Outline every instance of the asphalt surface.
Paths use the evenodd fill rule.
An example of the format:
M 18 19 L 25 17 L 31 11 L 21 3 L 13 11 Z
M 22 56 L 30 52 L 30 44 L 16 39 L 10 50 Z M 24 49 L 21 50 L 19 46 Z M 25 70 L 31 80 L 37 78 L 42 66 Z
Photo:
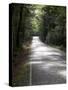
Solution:
M 66 57 L 65 59 L 66 55 L 65 57 L 65 52 L 64 52 L 60 50 L 49 46 L 40 41 L 39 37 L 33 37 L 31 48 L 31 54 L 29 55 L 29 59 L 30 58 L 28 63 L 30 66 L 30 85 L 40 85 L 45 84 L 43 85 L 50 84 L 57 84 L 66 83 Z

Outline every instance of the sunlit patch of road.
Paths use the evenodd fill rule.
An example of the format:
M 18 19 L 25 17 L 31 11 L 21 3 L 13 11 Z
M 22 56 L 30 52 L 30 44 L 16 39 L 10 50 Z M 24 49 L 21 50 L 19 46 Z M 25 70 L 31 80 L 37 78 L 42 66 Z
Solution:
M 31 76 L 30 74 L 30 85 L 47 84 L 52 84 L 65 83 L 66 81 L 66 57 L 65 59 L 66 55 L 65 57 L 65 52 L 64 52 L 60 50 L 49 46 L 40 41 L 39 37 L 33 37 L 31 48 L 31 54 L 29 56 L 30 60 L 29 58 L 28 64 L 30 65 L 30 70 L 31 68 L 30 72 Z

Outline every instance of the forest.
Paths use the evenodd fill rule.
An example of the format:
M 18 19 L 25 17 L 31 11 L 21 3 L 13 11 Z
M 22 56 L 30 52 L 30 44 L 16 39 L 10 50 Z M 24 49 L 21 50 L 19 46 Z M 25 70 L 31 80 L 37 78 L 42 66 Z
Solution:
M 12 26 L 11 24 L 12 29 L 12 33 L 13 39 L 12 37 L 13 43 L 13 50 L 15 50 L 17 48 L 21 47 L 22 45 L 23 44 L 29 41 L 31 41 L 33 35 L 38 36 L 39 36 L 41 40 L 45 43 L 52 45 L 59 46 L 65 49 L 66 47 L 66 7 L 60 6 L 54 6 L 38 5 L 33 5 L 25 4 L 27 5 L 23 4 L 23 5 L 14 4 L 11 6 Z
M 66 7 L 64 6 L 59 6 L 45 5 L 29 4 L 10 4 L 9 11 L 10 9 L 10 18 L 11 22 L 10 25 L 10 29 L 12 33 L 12 47 L 13 65 L 17 65 L 19 62 L 16 58 L 18 54 L 22 51 L 23 51 L 23 56 L 28 54 L 28 52 L 30 49 L 32 41 L 33 36 L 38 36 L 41 41 L 42 42 L 47 45 L 57 48 L 65 52 L 66 50 Z

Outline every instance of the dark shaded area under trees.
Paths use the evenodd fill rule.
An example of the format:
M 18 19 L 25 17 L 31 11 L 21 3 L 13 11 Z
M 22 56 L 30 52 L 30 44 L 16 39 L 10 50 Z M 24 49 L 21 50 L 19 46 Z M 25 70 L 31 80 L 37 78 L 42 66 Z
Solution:
M 33 17 L 30 10 L 32 9 L 31 6 L 33 5 L 30 5 L 26 4 L 28 5 L 22 4 L 24 5 L 20 4 L 13 4 L 15 3 L 9 5 L 9 12 L 10 10 L 9 17 L 10 17 L 9 20 L 10 24 L 9 22 L 10 25 L 9 30 L 12 30 L 9 32 L 12 32 L 12 34 L 10 33 L 12 36 L 12 42 L 10 46 L 12 46 L 12 49 L 10 53 L 12 54 L 10 58 L 11 59 L 12 57 L 12 61 L 10 61 L 11 66 L 10 69 L 11 69 L 10 74 L 10 79 L 11 77 L 9 84 L 13 86 L 19 85 L 19 84 L 23 83 L 23 85 L 28 85 L 29 81 L 29 72 L 30 74 L 29 70 L 29 66 L 27 65 L 25 65 L 25 63 L 27 60 L 30 49 L 31 39 L 32 41 L 32 36 L 31 32 L 32 34 L 32 29 L 31 18 Z M 23 71 L 23 72 L 21 71 L 22 69 Z M 21 80 L 22 78 L 22 82 Z
M 24 3 L 24 5 L 14 4 L 12 4 L 11 6 L 12 14 L 11 12 L 12 19 L 12 23 L 11 28 L 12 26 L 12 30 L 13 40 L 12 38 L 13 42 L 13 49 L 20 47 L 23 43 L 24 45 L 24 42 L 28 42 L 26 41 L 31 39 L 31 23 L 29 22 L 30 20 L 30 16 L 31 14 L 29 9 L 27 8 L 30 8 L 28 4 L 26 7 Z M 28 31 L 28 32 L 27 33 L 27 31 Z

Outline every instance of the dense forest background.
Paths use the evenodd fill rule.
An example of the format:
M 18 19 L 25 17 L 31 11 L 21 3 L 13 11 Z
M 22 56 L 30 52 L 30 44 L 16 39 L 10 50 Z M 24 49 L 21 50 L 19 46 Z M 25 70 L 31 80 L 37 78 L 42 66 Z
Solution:
M 12 38 L 13 51 L 15 51 L 21 48 L 21 47 L 24 48 L 24 44 L 25 45 L 31 42 L 32 38 L 32 36 L 39 36 L 42 42 L 46 43 L 50 45 L 57 46 L 61 47 L 59 48 L 65 50 L 66 48 L 66 7 L 62 6 L 52 6 L 42 5 L 38 5 L 22 4 L 10 4 L 11 22 Z

